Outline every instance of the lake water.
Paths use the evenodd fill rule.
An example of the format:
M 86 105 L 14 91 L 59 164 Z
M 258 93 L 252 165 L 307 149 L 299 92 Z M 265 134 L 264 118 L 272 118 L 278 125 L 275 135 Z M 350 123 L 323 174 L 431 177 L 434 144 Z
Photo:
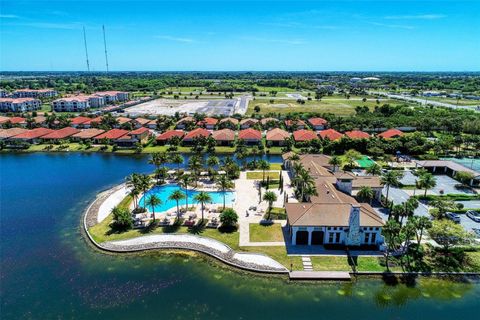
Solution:
M 478 315 L 480 296 L 480 285 L 476 283 L 456 283 L 422 278 L 415 284 L 386 285 L 382 280 L 363 279 L 353 283 L 291 283 L 283 278 L 270 278 L 245 274 L 222 267 L 209 259 L 153 253 L 141 255 L 116 256 L 104 254 L 92 249 L 81 236 L 80 225 L 82 212 L 98 192 L 123 181 L 124 177 L 132 172 L 148 172 L 152 170 L 145 157 L 91 154 L 0 154 L 0 319 L 245 319 L 436 319 L 473 319 Z

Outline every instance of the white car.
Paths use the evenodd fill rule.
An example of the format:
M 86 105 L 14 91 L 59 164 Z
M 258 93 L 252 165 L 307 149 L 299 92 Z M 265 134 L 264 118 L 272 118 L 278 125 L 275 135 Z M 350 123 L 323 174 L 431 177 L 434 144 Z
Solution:
M 472 210 L 470 210 L 466 212 L 467 217 L 468 217 L 474 221 L 478 223 L 479 221 L 480 223 L 480 213 L 476 211 Z

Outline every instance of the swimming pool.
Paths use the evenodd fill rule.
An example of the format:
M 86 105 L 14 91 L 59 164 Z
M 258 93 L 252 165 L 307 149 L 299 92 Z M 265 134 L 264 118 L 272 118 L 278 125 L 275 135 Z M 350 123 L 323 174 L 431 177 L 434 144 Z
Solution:
M 185 190 L 176 184 L 166 184 L 168 185 L 156 186 L 151 189 L 141 198 L 139 202 L 139 206 L 144 206 L 145 196 L 147 200 L 150 195 L 154 194 L 159 197 L 162 201 L 162 205 L 155 206 L 155 212 L 161 212 L 166 211 L 172 208 L 176 207 L 176 201 L 167 199 L 175 190 L 180 190 L 185 193 Z M 223 192 L 217 191 L 206 191 L 212 199 L 211 203 L 218 204 L 223 204 Z M 196 201 L 193 198 L 200 192 L 198 191 L 188 189 L 187 195 L 188 193 L 188 203 L 190 207 L 193 204 L 197 205 Z M 227 206 L 232 204 L 235 199 L 235 192 L 225 192 L 225 202 Z M 181 206 L 186 204 L 186 199 L 184 199 L 179 201 L 179 205 Z M 147 208 L 151 211 L 150 207 Z

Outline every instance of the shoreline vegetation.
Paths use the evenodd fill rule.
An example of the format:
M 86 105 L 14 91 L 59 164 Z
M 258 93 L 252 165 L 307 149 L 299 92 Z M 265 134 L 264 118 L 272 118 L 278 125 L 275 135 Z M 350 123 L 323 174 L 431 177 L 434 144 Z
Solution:
M 114 232 L 110 227 L 113 217 L 111 213 L 103 221 L 89 227 L 84 223 L 84 230 L 91 243 L 103 252 L 107 250 L 101 244 L 110 241 L 127 240 L 149 235 L 173 234 L 178 235 L 197 235 L 219 241 L 227 245 L 233 250 L 240 253 L 258 253 L 266 255 L 283 265 L 288 270 L 299 270 L 303 268 L 301 256 L 288 256 L 285 246 L 259 246 L 245 247 L 239 245 L 239 230 L 224 231 L 202 227 L 191 227 L 170 225 L 165 227 L 159 226 L 147 229 L 134 229 L 123 232 Z M 467 252 L 471 265 L 463 271 L 445 271 L 434 269 L 429 272 L 404 272 L 400 266 L 393 263 L 387 272 L 384 257 L 368 256 L 355 257 L 354 261 L 346 256 L 311 256 L 314 271 L 345 271 L 356 275 L 375 276 L 425 275 L 437 276 L 454 275 L 476 276 L 480 275 L 480 252 Z M 115 254 L 142 254 L 153 250 L 170 254 L 192 252 L 191 249 L 166 247 L 168 248 L 152 248 L 130 252 L 115 252 L 109 249 L 107 251 Z M 254 270 L 248 270 L 228 264 L 209 253 L 198 251 L 192 251 L 199 255 L 209 257 L 230 268 L 258 273 Z M 129 207 L 133 200 L 132 196 L 127 196 L 119 203 L 119 207 Z M 84 220 L 86 218 L 93 203 L 84 212 Z M 109 189 L 101 194 L 109 193 Z M 264 271 L 259 274 L 265 273 L 269 271 Z M 273 239 L 262 239 L 264 241 Z M 100 199 L 97 197 L 94 202 Z M 260 228 L 269 228 L 261 226 Z

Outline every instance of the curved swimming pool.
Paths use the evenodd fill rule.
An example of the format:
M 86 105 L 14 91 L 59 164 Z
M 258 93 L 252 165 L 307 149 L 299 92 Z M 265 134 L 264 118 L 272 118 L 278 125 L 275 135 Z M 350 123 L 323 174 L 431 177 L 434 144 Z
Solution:
M 147 199 L 150 195 L 154 194 L 159 197 L 162 201 L 162 205 L 155 206 L 155 212 L 163 212 L 176 207 L 176 201 L 169 199 L 169 196 L 175 191 L 180 189 L 184 194 L 186 190 L 175 184 L 165 184 L 167 185 L 156 186 L 149 190 L 139 201 L 139 206 L 144 206 L 145 197 Z M 211 203 L 216 204 L 223 204 L 224 192 L 218 191 L 206 191 L 212 199 Z M 231 205 L 235 200 L 235 192 L 226 191 L 225 194 L 225 202 L 227 206 Z M 188 198 L 188 202 L 189 206 L 196 203 L 194 199 L 195 195 L 199 193 L 199 191 L 189 189 L 187 192 Z M 185 205 L 187 199 L 179 200 L 179 205 Z M 150 211 L 151 209 L 149 206 L 148 208 Z

